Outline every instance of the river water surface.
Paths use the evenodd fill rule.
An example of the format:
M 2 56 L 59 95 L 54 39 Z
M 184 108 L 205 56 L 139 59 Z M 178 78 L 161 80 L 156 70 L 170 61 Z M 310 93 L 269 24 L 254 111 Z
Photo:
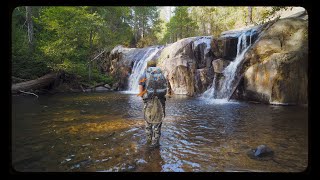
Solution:
M 192 98 L 178 95 L 167 98 L 166 109 L 166 117 L 163 123 L 159 148 L 150 148 L 146 143 L 141 99 L 137 96 L 118 92 L 107 92 L 105 93 L 82 93 L 60 94 L 41 96 L 37 99 L 33 96 L 16 96 L 12 98 L 12 166 L 15 170 L 24 172 L 35 171 L 77 171 L 99 171 L 170 172 L 226 172 L 230 171 L 263 172 L 300 172 L 306 170 L 308 163 L 308 106 L 277 106 L 234 101 L 229 103 Z M 251 159 L 246 153 L 262 144 L 268 145 L 274 152 L 273 159 L 261 160 Z

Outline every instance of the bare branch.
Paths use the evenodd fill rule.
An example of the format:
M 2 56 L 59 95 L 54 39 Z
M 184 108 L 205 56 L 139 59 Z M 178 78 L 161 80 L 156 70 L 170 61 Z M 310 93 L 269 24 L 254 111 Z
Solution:
M 97 58 L 103 53 L 107 50 L 103 50 L 101 53 L 87 63 L 88 65 L 90 63 Z
M 39 96 L 34 93 L 24 91 L 20 90 L 18 91 L 26 94 L 28 94 L 33 95 L 37 97 L 38 99 L 38 97 Z

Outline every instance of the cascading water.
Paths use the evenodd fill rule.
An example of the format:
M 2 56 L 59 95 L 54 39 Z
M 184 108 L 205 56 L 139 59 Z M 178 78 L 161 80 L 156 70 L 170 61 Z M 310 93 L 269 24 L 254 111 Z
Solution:
M 250 32 L 250 40 L 248 44 L 247 40 L 247 36 L 246 35 L 248 31 L 245 31 L 241 33 L 238 37 L 237 50 L 237 54 L 235 60 L 232 62 L 224 69 L 223 74 L 224 78 L 222 82 L 221 83 L 221 89 L 219 92 L 215 92 L 217 88 L 218 87 L 215 87 L 217 79 L 218 78 L 214 78 L 213 82 L 210 88 L 203 93 L 202 97 L 212 99 L 223 99 L 227 100 L 231 95 L 233 89 L 236 84 L 235 83 L 235 78 L 237 75 L 238 70 L 239 66 L 244 58 L 244 55 L 251 45 L 251 38 L 252 34 L 255 29 L 251 29 Z
M 235 76 L 237 75 L 236 72 L 240 63 L 244 58 L 243 58 L 245 53 L 250 46 L 251 44 L 248 45 L 246 37 L 246 33 L 242 33 L 239 37 L 237 47 L 237 54 L 235 60 L 228 65 L 223 72 L 225 79 L 222 84 L 222 88 L 219 94 L 219 97 L 222 98 L 228 98 L 233 88 Z
M 159 51 L 163 49 L 163 46 L 159 46 L 161 47 L 150 47 L 147 51 L 142 58 L 134 62 L 133 69 L 132 67 L 132 72 L 129 78 L 129 82 L 128 87 L 129 87 L 127 92 L 130 93 L 138 93 L 139 89 L 138 90 L 139 79 L 140 77 L 143 73 L 147 65 L 147 62 L 151 60 L 158 52 Z

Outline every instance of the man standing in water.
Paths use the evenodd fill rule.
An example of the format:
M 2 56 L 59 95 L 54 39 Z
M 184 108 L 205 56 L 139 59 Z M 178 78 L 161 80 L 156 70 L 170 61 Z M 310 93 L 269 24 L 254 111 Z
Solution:
M 147 137 L 147 142 L 152 144 L 150 145 L 154 147 L 159 146 L 159 141 L 160 141 L 162 121 L 163 121 L 165 114 L 165 105 L 166 97 L 165 97 L 167 90 L 167 83 L 165 78 L 162 73 L 160 68 L 156 66 L 156 61 L 150 61 L 147 63 L 147 67 L 145 71 L 142 75 L 139 80 L 139 92 L 138 96 L 142 97 L 144 104 L 143 112 L 144 112 L 145 125 L 145 129 Z

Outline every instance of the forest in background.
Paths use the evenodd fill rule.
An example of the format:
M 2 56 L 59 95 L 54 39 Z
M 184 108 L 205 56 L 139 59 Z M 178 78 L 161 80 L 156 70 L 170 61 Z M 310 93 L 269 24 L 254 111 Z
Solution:
M 13 80 L 31 80 L 42 76 L 52 71 L 63 71 L 77 76 L 81 82 L 93 85 L 99 83 L 105 83 L 112 84 L 113 79 L 103 72 L 95 60 L 101 53 L 111 51 L 115 46 L 120 44 L 126 47 L 139 48 L 155 45 L 165 45 L 176 41 L 183 38 L 195 36 L 209 36 L 219 37 L 221 32 L 239 28 L 250 25 L 256 25 L 264 23 L 275 17 L 277 11 L 290 7 L 252 7 L 248 6 L 230 7 L 210 7 L 206 6 L 194 7 L 181 6 L 169 8 L 169 13 L 164 13 L 163 7 L 149 6 L 118 7 L 70 6 L 21 6 L 14 9 L 12 13 L 12 32 L 11 36 L 12 42 L 11 56 L 12 74 Z

